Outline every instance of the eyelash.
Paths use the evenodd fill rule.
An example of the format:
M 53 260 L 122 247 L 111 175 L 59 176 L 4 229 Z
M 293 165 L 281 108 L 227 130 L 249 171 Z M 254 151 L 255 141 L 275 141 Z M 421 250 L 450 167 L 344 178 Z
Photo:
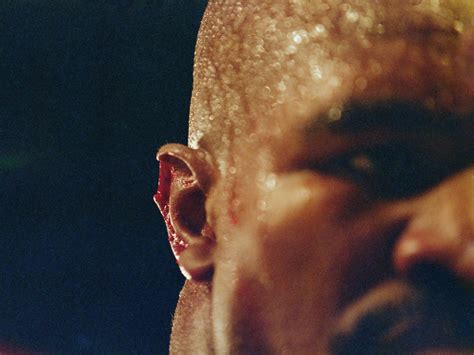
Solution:
M 422 192 L 432 186 L 441 179 L 443 175 L 440 163 L 432 159 L 422 152 L 412 147 L 400 144 L 391 144 L 371 147 L 361 150 L 356 150 L 333 157 L 315 167 L 317 171 L 333 176 L 349 180 L 359 185 L 370 193 L 382 198 L 400 198 L 412 196 Z

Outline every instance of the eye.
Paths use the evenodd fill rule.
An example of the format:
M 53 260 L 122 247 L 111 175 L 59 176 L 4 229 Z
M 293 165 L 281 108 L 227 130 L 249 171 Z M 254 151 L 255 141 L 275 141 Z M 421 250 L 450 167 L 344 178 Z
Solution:
M 399 198 L 412 196 L 422 192 L 442 179 L 443 173 L 439 163 L 432 157 L 414 147 L 400 144 L 394 143 L 355 150 L 335 156 L 320 164 L 315 168 L 320 172 L 341 178 L 349 180 L 359 185 L 370 193 L 382 198 Z

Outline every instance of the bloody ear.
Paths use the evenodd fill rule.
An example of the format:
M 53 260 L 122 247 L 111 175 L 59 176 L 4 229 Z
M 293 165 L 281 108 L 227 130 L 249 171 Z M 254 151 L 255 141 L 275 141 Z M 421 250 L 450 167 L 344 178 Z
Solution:
M 164 218 L 167 227 L 169 240 L 174 254 L 184 276 L 189 279 L 198 280 L 209 280 L 213 270 L 213 261 L 212 257 L 215 241 L 214 234 L 207 221 L 205 206 L 208 191 L 213 181 L 215 171 L 209 155 L 202 149 L 195 150 L 181 144 L 169 144 L 162 147 L 157 154 L 157 158 L 160 162 L 160 174 L 158 190 L 154 198 Z

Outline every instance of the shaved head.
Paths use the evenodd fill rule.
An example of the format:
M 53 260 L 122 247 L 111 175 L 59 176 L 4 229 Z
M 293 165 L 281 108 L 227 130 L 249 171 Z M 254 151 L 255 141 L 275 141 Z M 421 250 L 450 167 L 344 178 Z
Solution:
M 189 146 L 165 145 L 157 155 L 161 163 L 160 188 L 155 198 L 164 216 L 177 262 L 188 280 L 181 295 L 174 320 L 171 353 L 265 354 L 329 354 L 447 352 L 471 353 L 474 348 L 474 294 L 474 188 L 473 184 L 474 88 L 474 3 L 470 0 L 419 0 L 412 1 L 334 0 L 210 0 L 203 19 L 196 48 L 194 82 L 189 125 Z
M 326 101 L 336 91 L 341 92 L 340 106 L 349 94 L 354 98 L 363 97 L 377 91 L 381 99 L 390 97 L 395 91 L 401 99 L 408 94 L 404 88 L 415 73 L 425 78 L 422 82 L 417 82 L 409 99 L 414 100 L 414 94 L 423 97 L 429 107 L 469 110 L 472 106 L 474 52 L 474 35 L 473 30 L 474 6 L 471 0 L 459 1 L 352 1 L 216 1 L 210 1 L 202 23 L 196 51 L 193 95 L 191 107 L 189 142 L 192 147 L 217 145 L 215 151 L 226 152 L 231 141 L 259 128 L 267 131 L 270 127 L 264 117 L 273 121 L 271 125 L 278 129 L 281 116 L 296 115 L 303 116 L 330 108 L 319 105 L 321 101 Z M 440 90 L 431 90 L 429 79 L 443 79 Z M 391 75 L 390 88 L 380 89 L 380 82 L 386 82 L 387 75 Z M 429 74 L 424 72 L 427 60 L 432 61 Z M 397 67 L 398 78 L 388 69 Z

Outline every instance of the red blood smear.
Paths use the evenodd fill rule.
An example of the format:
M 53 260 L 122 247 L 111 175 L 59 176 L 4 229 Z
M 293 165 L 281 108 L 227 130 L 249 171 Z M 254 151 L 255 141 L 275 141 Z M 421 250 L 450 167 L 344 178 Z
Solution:
M 182 239 L 177 236 L 175 231 L 171 223 L 170 215 L 169 210 L 169 197 L 171 182 L 174 176 L 171 164 L 164 162 L 160 162 L 159 171 L 159 177 L 158 188 L 157 192 L 154 197 L 155 201 L 158 202 L 159 207 L 164 219 L 168 232 L 168 239 L 172 249 L 177 258 L 186 247 L 186 245 Z
M 231 224 L 235 226 L 236 225 L 240 222 L 239 221 L 233 208 L 231 206 L 229 209 L 229 212 Z
M 171 164 L 164 162 L 160 162 L 159 169 L 159 177 L 158 188 L 157 192 L 155 196 L 155 200 L 159 203 L 160 207 L 168 204 L 170 188 L 172 175 L 171 168 Z
M 237 216 L 237 208 L 235 207 L 233 202 L 236 200 L 236 190 L 235 192 L 236 186 L 234 186 L 231 191 L 231 195 L 230 200 L 228 207 L 228 216 L 229 214 L 231 224 L 235 226 L 235 225 L 239 224 L 239 220 Z

